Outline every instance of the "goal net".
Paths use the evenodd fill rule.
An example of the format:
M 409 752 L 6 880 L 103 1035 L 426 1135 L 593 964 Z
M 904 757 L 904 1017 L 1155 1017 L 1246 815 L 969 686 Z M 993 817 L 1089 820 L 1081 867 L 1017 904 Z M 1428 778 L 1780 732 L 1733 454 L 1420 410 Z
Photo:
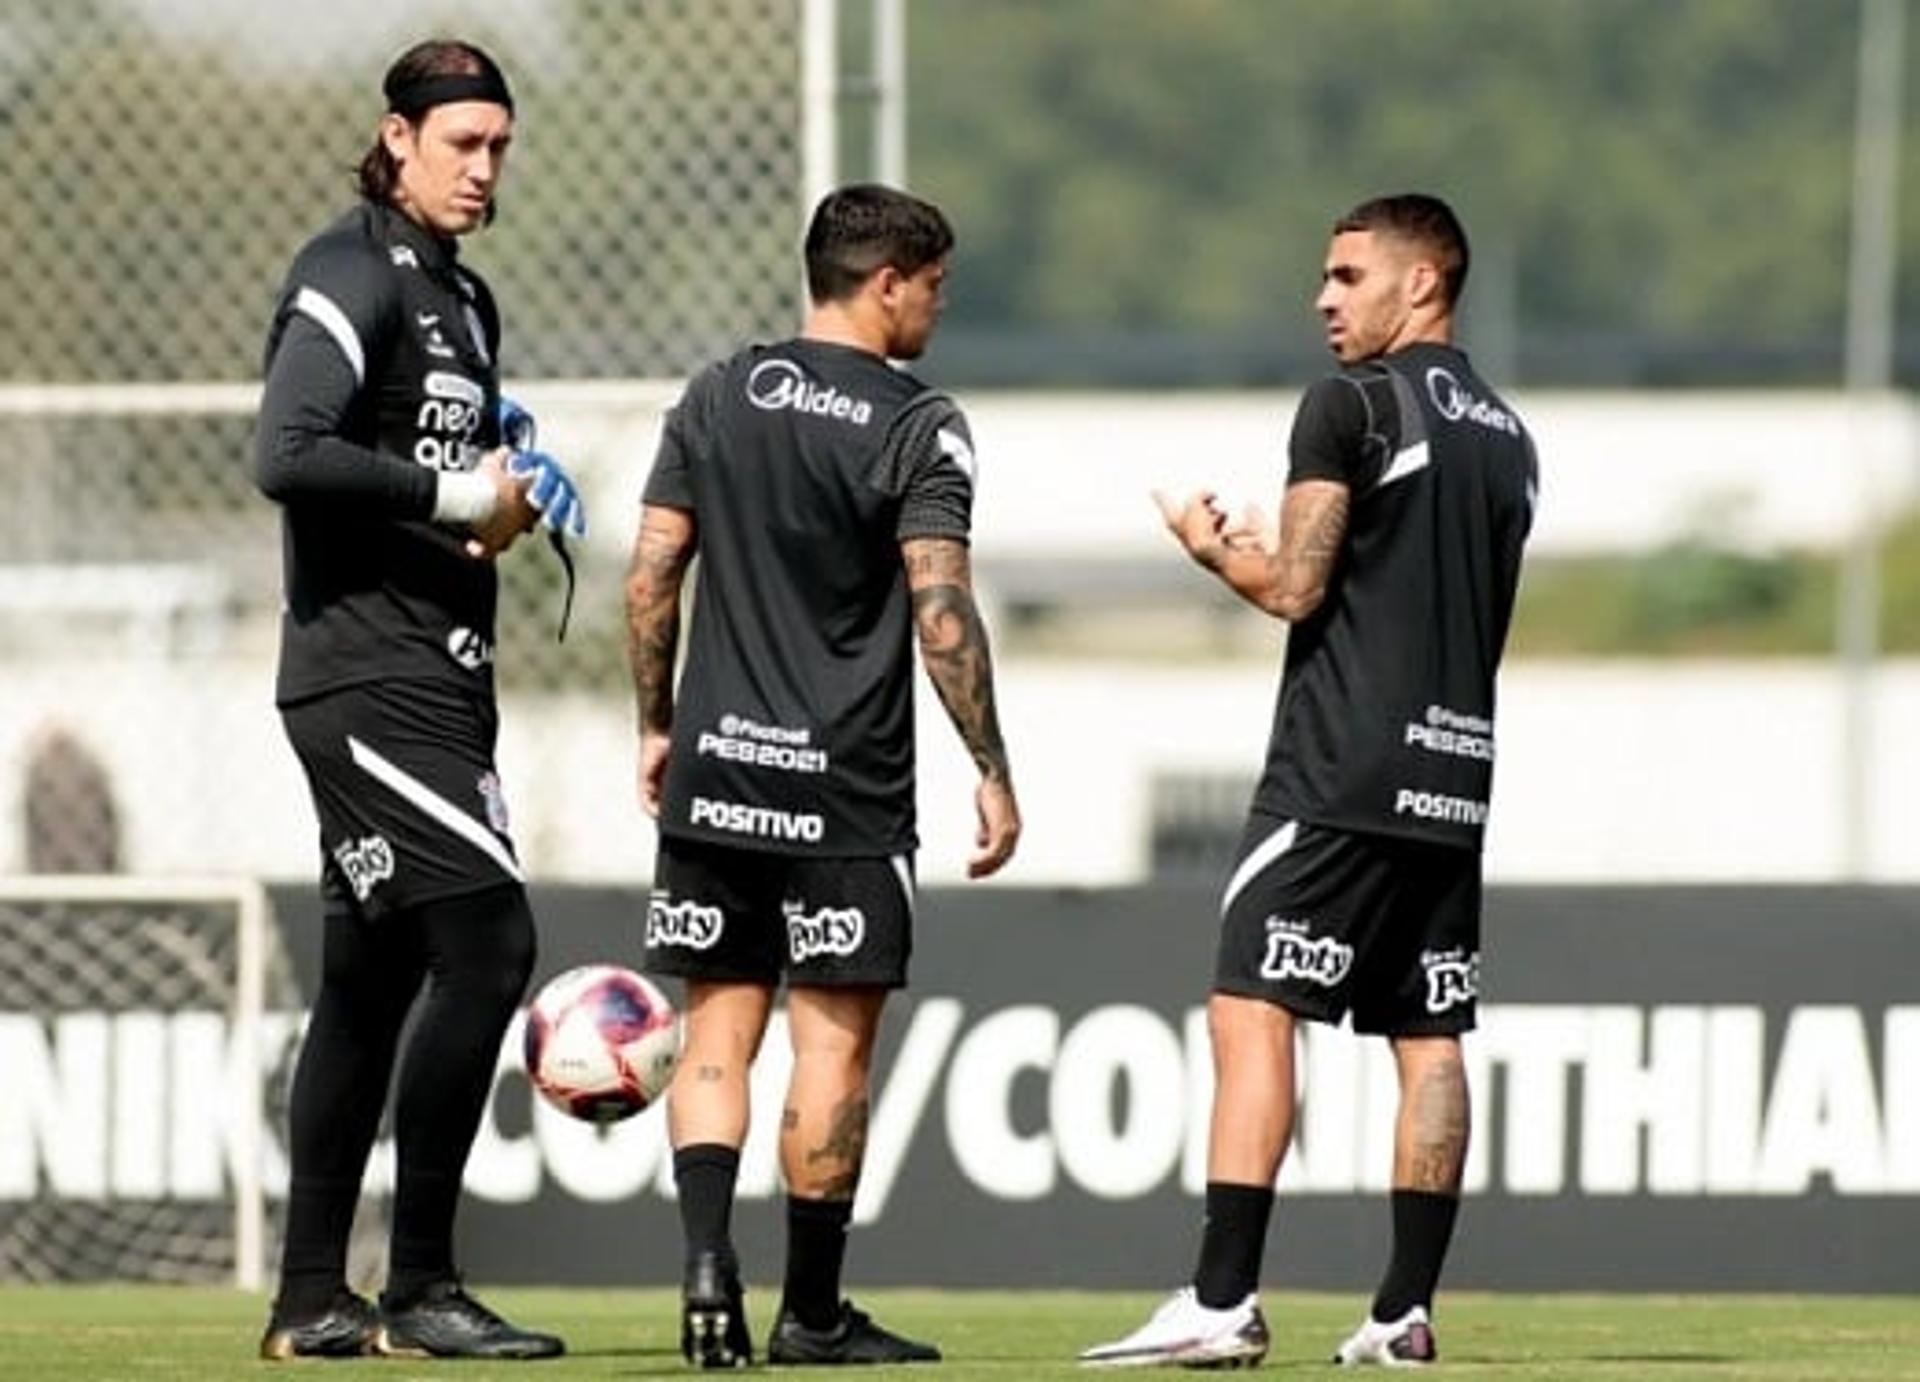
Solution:
M 229 1283 L 258 1288 L 274 1231 L 262 1186 L 285 1168 L 269 1129 L 281 1127 L 301 999 L 261 887 L 253 881 L 27 876 L 0 881 L 0 1176 L 0 1281 L 119 1279 Z

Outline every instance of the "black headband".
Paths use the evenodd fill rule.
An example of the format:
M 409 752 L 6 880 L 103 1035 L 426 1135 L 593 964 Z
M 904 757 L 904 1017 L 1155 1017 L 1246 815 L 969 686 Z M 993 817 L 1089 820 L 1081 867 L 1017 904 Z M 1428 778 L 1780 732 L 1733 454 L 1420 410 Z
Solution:
M 503 77 L 496 72 L 436 74 L 391 88 L 386 93 L 390 110 L 412 120 L 434 106 L 465 101 L 484 101 L 500 105 L 513 112 L 513 102 Z

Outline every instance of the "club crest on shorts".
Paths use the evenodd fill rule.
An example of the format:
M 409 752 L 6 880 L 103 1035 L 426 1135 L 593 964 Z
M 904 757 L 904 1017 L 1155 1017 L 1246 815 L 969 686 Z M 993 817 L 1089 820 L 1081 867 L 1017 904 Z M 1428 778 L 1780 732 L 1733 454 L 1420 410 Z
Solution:
M 1260 975 L 1271 980 L 1299 979 L 1327 988 L 1337 987 L 1350 970 L 1354 954 L 1352 947 L 1331 937 L 1313 938 L 1308 920 L 1270 916 L 1266 920 L 1266 950 L 1260 966 Z
M 724 913 L 720 907 L 703 905 L 693 900 L 673 902 L 664 891 L 650 893 L 645 932 L 645 945 L 650 948 L 675 947 L 703 951 L 709 949 L 719 941 L 724 929 Z
M 346 840 L 335 846 L 332 852 L 334 860 L 351 888 L 356 901 L 365 902 L 379 883 L 394 876 L 394 855 L 389 842 L 383 836 L 373 835 L 357 840 Z
M 1419 957 L 1426 982 L 1426 1008 L 1429 1013 L 1438 1014 L 1455 1007 L 1473 1002 L 1478 997 L 1480 958 L 1478 952 L 1469 953 L 1457 948 L 1444 951 L 1423 951 Z
M 791 962 L 798 964 L 823 955 L 846 957 L 855 954 L 863 944 L 865 929 L 864 913 L 859 909 L 824 907 L 812 913 L 805 912 L 801 902 L 789 900 L 782 904 L 787 926 Z
M 506 835 L 509 829 L 509 817 L 502 787 L 497 774 L 491 771 L 482 775 L 477 781 L 477 789 L 483 801 L 487 823 L 497 834 Z

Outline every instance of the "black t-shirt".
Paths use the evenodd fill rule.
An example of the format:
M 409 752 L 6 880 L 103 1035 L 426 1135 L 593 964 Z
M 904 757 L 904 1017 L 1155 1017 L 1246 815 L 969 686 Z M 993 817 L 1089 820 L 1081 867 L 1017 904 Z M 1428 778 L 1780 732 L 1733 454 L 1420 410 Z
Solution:
M 1266 768 L 1255 798 L 1256 807 L 1284 817 L 1477 849 L 1482 843 L 1493 769 L 1495 678 L 1508 628 L 1538 483 L 1534 445 L 1513 411 L 1475 374 L 1464 353 L 1423 343 L 1316 382 L 1301 401 L 1291 436 L 1289 482 L 1330 478 L 1351 487 L 1347 535 L 1322 606 L 1291 629 Z
M 873 353 L 803 338 L 745 350 L 695 377 L 668 418 L 644 499 L 695 515 L 699 552 L 685 666 L 679 683 L 660 825 L 664 834 L 782 853 L 839 856 L 891 855 L 915 847 L 913 683 L 910 607 L 899 543 L 912 537 L 968 538 L 975 464 L 965 419 L 952 401 Z
M 293 260 L 269 328 L 256 452 L 257 477 L 263 490 L 282 503 L 286 598 L 277 693 L 280 704 L 369 680 L 424 679 L 464 685 L 490 696 L 497 587 L 493 564 L 464 554 L 462 529 L 431 522 L 439 471 L 469 471 L 497 440 L 499 320 L 487 286 L 456 262 L 453 246 L 389 207 L 363 202 L 308 243 Z

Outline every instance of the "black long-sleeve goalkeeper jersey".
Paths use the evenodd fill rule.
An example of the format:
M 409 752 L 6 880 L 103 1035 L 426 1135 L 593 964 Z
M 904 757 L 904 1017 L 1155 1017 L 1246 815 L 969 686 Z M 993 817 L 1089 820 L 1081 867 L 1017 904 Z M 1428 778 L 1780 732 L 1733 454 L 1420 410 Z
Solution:
M 282 705 L 330 690 L 376 680 L 431 680 L 461 684 L 491 695 L 497 585 L 493 564 L 466 556 L 460 529 L 431 522 L 439 471 L 469 471 L 497 440 L 499 318 L 482 279 L 458 264 L 453 243 L 429 232 L 391 207 L 363 201 L 303 247 L 292 263 L 273 315 L 265 353 L 265 381 L 256 440 L 256 481 L 283 509 L 285 599 L 277 698 Z

